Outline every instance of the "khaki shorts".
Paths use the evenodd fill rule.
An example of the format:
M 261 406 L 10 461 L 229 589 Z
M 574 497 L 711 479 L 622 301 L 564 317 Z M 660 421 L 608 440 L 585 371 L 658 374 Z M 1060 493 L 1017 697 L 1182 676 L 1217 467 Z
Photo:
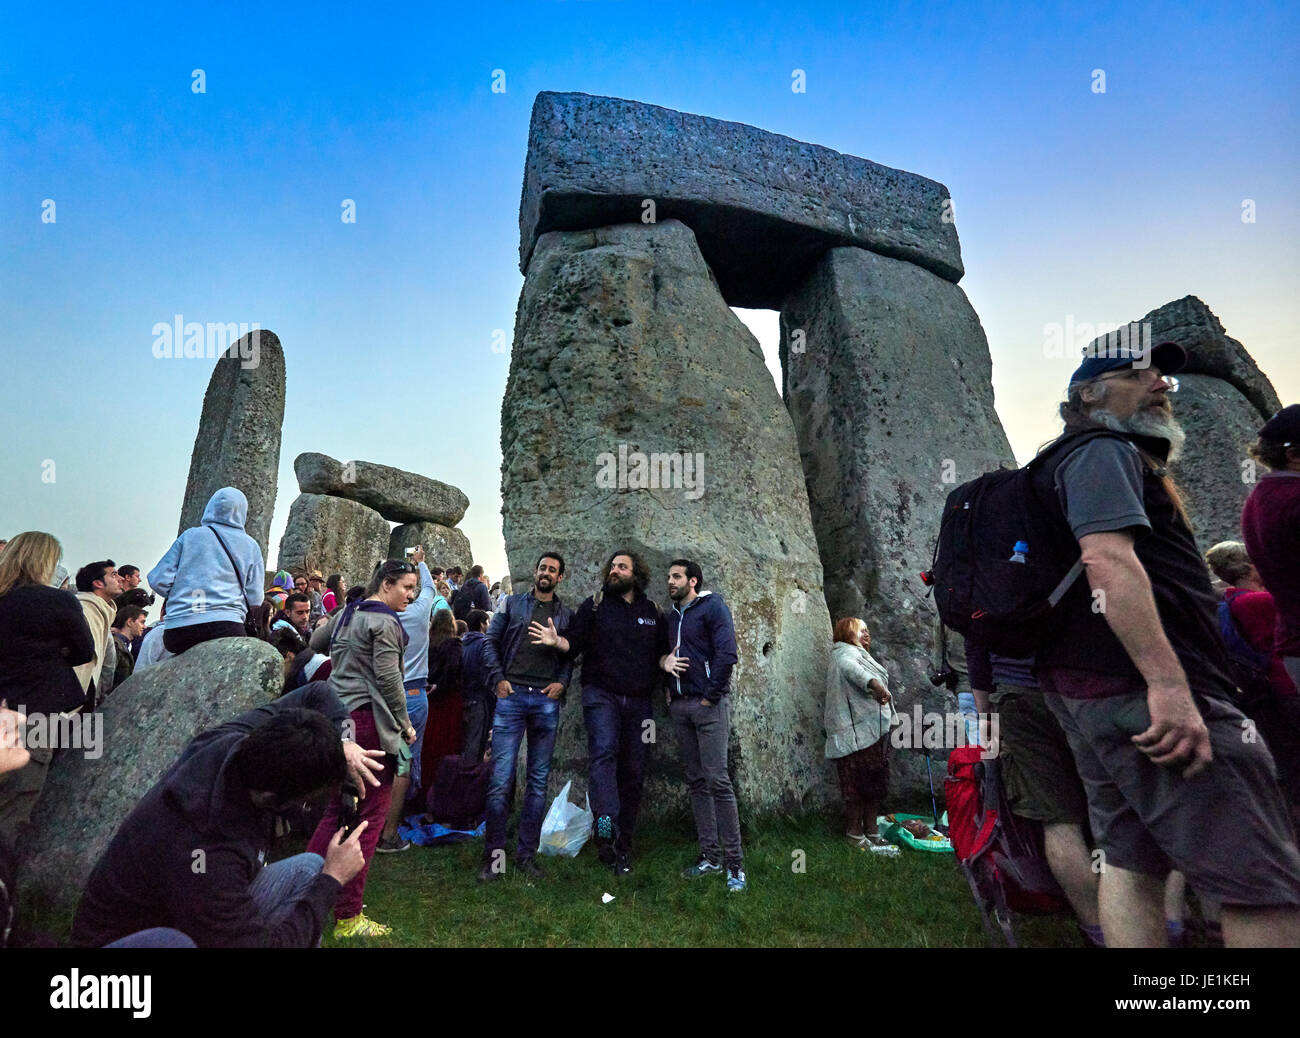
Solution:
M 1004 787 L 1011 810 L 1020 817 L 1046 824 L 1065 824 L 1086 825 L 1088 812 L 1084 789 L 1065 732 L 1045 702 L 1042 690 L 1001 683 L 991 697 L 991 703 L 998 716 L 998 760 Z

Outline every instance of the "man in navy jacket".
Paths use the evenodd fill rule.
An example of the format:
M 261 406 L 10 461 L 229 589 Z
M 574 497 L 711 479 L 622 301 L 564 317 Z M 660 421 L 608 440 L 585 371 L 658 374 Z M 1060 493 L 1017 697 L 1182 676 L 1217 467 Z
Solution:
M 696 562 L 678 558 L 669 565 L 668 590 L 675 607 L 668 616 L 669 653 L 662 666 L 670 676 L 668 695 L 669 710 L 679 741 L 680 752 L 689 787 L 699 842 L 700 858 L 682 874 L 692 878 L 726 872 L 728 892 L 743 892 L 746 887 L 737 805 L 727 766 L 730 713 L 730 674 L 738 658 L 732 616 L 721 596 L 703 589 L 703 572 Z
M 480 883 L 495 880 L 504 874 L 508 792 L 513 783 L 517 756 L 526 733 L 528 741 L 527 783 L 517 838 L 516 867 L 534 880 L 543 875 L 536 863 L 552 753 L 558 729 L 560 702 L 571 676 L 572 666 L 564 654 L 524 637 L 531 621 L 550 621 L 561 634 L 567 630 L 572 614 L 554 591 L 564 576 L 564 559 L 556 552 L 547 552 L 540 557 L 535 568 L 534 585 L 530 591 L 508 597 L 492 616 L 482 648 L 482 661 L 496 696 L 492 734 L 493 766 L 487 797 L 484 863 L 479 875 Z

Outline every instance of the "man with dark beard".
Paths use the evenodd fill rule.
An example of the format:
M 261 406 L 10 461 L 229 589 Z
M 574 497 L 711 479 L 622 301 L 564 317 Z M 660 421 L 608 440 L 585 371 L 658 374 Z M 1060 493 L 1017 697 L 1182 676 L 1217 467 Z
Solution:
M 582 660 L 583 706 L 589 753 L 589 792 L 595 820 L 595 838 L 599 859 L 619 876 L 631 873 L 631 843 L 640 807 L 648 745 L 653 739 L 652 696 L 658 683 L 659 665 L 668 652 L 667 627 L 657 605 L 644 594 L 651 575 L 644 561 L 632 551 L 620 550 L 611 555 L 601 571 L 602 590 L 579 605 L 566 636 L 560 636 L 552 623 L 531 622 L 530 633 L 536 644 L 554 647 Z
M 1087 357 L 1072 376 L 1061 412 L 1066 428 L 1035 476 L 1041 500 L 1061 517 L 1061 553 L 1077 545 L 1087 580 L 1077 579 L 1047 622 L 1037 657 L 1037 677 L 1066 735 L 1086 790 L 1093 836 L 1102 853 L 1098 907 L 1106 946 L 1164 947 L 1163 881 L 1171 868 L 1182 872 L 1199 895 L 1222 901 L 1223 938 L 1228 946 L 1300 946 L 1300 857 L 1269 752 L 1232 701 L 1235 691 L 1216 620 L 1217 596 L 1167 466 L 1185 441 L 1167 400 L 1187 356 L 1179 345 L 1166 341 L 1142 353 L 1112 346 Z

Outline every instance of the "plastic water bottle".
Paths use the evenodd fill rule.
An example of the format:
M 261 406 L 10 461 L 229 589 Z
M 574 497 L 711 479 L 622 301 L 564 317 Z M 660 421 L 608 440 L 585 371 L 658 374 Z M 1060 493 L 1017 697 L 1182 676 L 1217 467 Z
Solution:
M 1009 562 L 1027 564 L 1027 556 L 1028 546 L 1027 542 L 1021 541 L 1017 541 L 1014 546 L 1012 555 L 1009 560 Z

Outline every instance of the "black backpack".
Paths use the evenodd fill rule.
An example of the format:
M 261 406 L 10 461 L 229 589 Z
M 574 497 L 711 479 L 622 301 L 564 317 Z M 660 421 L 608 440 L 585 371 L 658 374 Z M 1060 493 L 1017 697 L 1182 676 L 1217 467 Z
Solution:
M 957 487 L 947 498 L 930 569 L 920 577 L 932 591 L 940 619 L 948 627 L 978 641 L 996 654 L 1016 658 L 1031 656 L 1050 631 L 1050 614 L 1084 570 L 1079 549 L 1054 498 L 1045 502 L 1040 482 L 1071 450 L 1098 436 L 1118 436 L 1106 429 L 1064 435 L 1019 469 L 998 469 Z M 1018 541 L 1028 544 L 1023 561 L 1011 561 Z
M 449 605 L 456 620 L 466 620 L 470 611 L 473 609 L 472 594 L 466 583 L 453 592 Z

